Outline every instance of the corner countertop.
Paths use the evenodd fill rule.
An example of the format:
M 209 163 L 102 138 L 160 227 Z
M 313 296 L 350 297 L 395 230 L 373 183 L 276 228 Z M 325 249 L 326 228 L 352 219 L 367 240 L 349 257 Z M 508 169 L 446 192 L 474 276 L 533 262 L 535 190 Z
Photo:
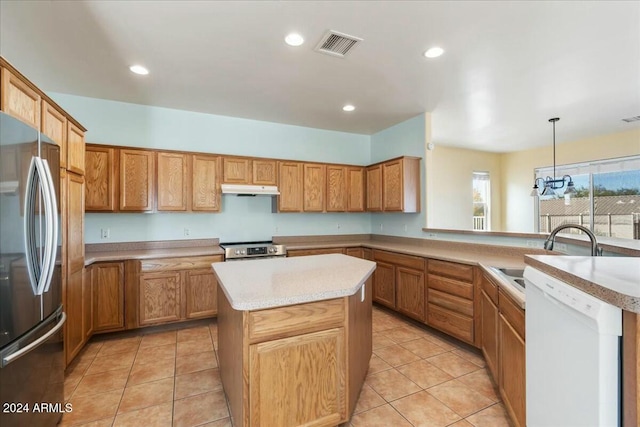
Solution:
M 122 261 L 135 259 L 139 260 L 160 258 L 181 257 L 224 255 L 224 251 L 218 246 L 210 247 L 188 247 L 174 248 L 152 249 L 137 249 L 118 251 L 103 251 L 89 252 L 85 253 L 85 267 L 97 262 Z
M 601 257 L 579 256 L 560 256 L 528 255 L 524 258 L 526 264 L 567 283 L 582 291 L 622 309 L 640 314 L 640 257 Z
M 303 257 L 277 258 L 236 262 L 214 263 L 212 267 L 220 285 L 231 305 L 236 310 L 257 310 L 349 296 L 357 292 L 377 267 L 374 262 L 338 254 L 327 254 Z

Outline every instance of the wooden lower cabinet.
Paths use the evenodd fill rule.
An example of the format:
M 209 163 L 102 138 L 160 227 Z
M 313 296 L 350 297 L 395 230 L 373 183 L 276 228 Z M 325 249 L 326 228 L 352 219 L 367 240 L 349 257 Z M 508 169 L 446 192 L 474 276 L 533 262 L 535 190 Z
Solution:
M 211 268 L 207 269 L 189 270 L 185 272 L 184 290 L 185 298 L 185 318 L 192 319 L 213 316 L 217 314 L 217 294 L 216 289 L 217 283 L 215 277 L 212 273 Z
M 376 261 L 377 266 L 373 274 L 373 301 L 384 305 L 392 309 L 396 309 L 395 270 L 395 266 L 389 263 L 378 261 Z
M 486 364 L 496 383 L 499 381 L 498 359 L 499 353 L 498 328 L 499 314 L 497 305 L 491 299 L 484 290 L 481 294 L 481 324 L 482 342 L 481 349 L 485 359 Z
M 363 248 L 359 247 L 354 247 L 350 248 L 345 248 L 345 254 L 351 256 L 359 258 L 363 258 Z
M 396 267 L 396 306 L 398 311 L 410 317 L 423 322 L 426 320 L 425 313 L 425 276 L 424 271 L 416 270 L 403 267 Z
M 124 329 L 124 262 L 108 262 L 93 264 L 90 269 L 91 289 L 93 304 L 93 331 L 97 333 L 100 332 L 110 332 Z
M 154 273 L 145 273 L 140 275 L 139 290 L 139 324 L 140 326 L 177 321 L 181 319 L 180 301 L 181 287 L 181 272 L 168 271 Z
M 311 249 L 289 250 L 287 252 L 287 257 L 306 256 L 312 255 L 331 254 L 345 254 L 345 248 L 338 247 L 340 248 L 333 248 Z
M 71 274 L 67 275 L 66 281 L 65 300 L 65 311 L 67 315 L 64 332 L 65 359 L 68 365 L 80 351 L 86 342 L 85 329 L 83 323 L 84 315 L 83 311 L 84 309 L 83 286 L 83 271 L 80 270 Z

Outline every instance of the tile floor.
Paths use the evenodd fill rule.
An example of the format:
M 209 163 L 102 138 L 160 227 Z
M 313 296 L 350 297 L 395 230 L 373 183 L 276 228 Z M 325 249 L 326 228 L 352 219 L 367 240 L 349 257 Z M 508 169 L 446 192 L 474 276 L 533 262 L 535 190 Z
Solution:
M 60 426 L 231 426 L 228 407 L 222 388 L 217 361 L 217 325 L 215 320 L 185 325 L 180 329 L 166 331 L 140 330 L 128 335 L 95 336 L 67 370 L 65 381 L 65 399 L 73 405 L 73 411 L 64 415 Z M 426 327 L 422 327 L 402 317 L 374 306 L 373 321 L 373 354 L 368 375 L 349 426 L 358 427 L 362 426 L 493 427 L 510 426 L 505 410 L 488 374 L 482 356 L 475 350 Z

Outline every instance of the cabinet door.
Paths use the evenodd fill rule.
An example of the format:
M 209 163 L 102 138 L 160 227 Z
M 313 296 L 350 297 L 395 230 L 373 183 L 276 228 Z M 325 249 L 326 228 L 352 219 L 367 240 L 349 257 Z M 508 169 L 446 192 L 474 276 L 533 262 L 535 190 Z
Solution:
M 326 190 L 327 197 L 326 208 L 327 212 L 342 212 L 346 211 L 347 205 L 347 167 L 328 165 L 326 169 L 327 183 L 327 192 Z
M 63 243 L 66 247 L 67 265 L 68 274 L 72 274 L 82 270 L 84 267 L 84 204 L 84 177 L 71 173 L 66 173 L 66 180 L 66 241 L 63 236 Z
M 188 184 L 189 169 L 188 164 L 188 159 L 187 154 L 163 152 L 157 152 L 157 211 L 187 211 L 187 197 L 189 189 Z
M 126 149 L 120 149 L 120 172 L 119 176 L 120 198 L 120 204 L 119 209 L 125 211 L 152 211 L 154 198 L 154 152 L 150 151 Z
M 497 307 L 486 293 L 484 291 L 480 292 L 481 298 L 481 329 L 482 343 L 481 347 L 487 366 L 496 382 L 499 382 L 499 373 L 498 368 L 499 364 L 498 355 L 498 322 L 499 316 Z
M 1 68 L 0 109 L 6 113 L 21 120 L 35 129 L 40 129 L 41 114 L 40 113 L 41 99 L 40 95 L 35 89 L 5 68 Z
M 83 304 L 84 300 L 83 295 L 83 271 L 80 270 L 67 275 L 64 303 L 64 307 L 67 317 L 65 324 L 64 336 L 65 358 L 67 366 L 82 348 L 86 340 L 83 322 L 84 316 Z
M 155 273 L 146 273 L 140 275 L 139 289 L 139 324 L 142 326 L 157 323 L 176 321 L 181 319 L 180 307 L 181 277 L 180 272 L 172 271 L 166 271 Z
M 304 175 L 303 204 L 305 212 L 323 212 L 325 209 L 325 191 L 326 193 L 325 180 L 326 166 L 321 164 L 304 164 Z
M 403 187 L 402 160 L 396 160 L 382 164 L 382 186 L 383 208 L 384 211 L 403 211 Z
M 86 268 L 84 269 L 83 288 L 83 332 L 85 340 L 87 340 L 92 336 L 94 331 L 93 326 L 93 296 L 91 276 L 91 270 Z
M 303 208 L 303 167 L 301 163 L 293 162 L 279 162 L 279 188 L 280 194 L 277 198 L 278 202 L 278 212 L 302 212 Z
M 345 254 L 345 248 L 323 248 L 321 249 L 307 249 L 291 250 L 287 251 L 287 257 L 308 256 L 312 255 L 331 254 Z
M 525 380 L 526 376 L 525 367 L 525 343 L 523 339 L 505 318 L 500 314 L 499 319 L 500 357 L 500 370 L 498 383 L 505 407 L 516 427 L 524 427 L 526 422 L 526 415 Z
M 423 271 L 416 270 L 398 266 L 396 269 L 396 279 L 397 307 L 398 311 L 422 322 L 426 321 L 425 310 L 425 276 Z
M 92 270 L 91 277 L 92 281 L 93 307 L 93 323 L 95 332 L 119 330 L 124 328 L 124 263 L 120 262 L 113 263 L 100 263 L 92 265 Z
M 258 185 L 277 185 L 277 163 L 275 160 L 253 159 L 252 161 L 253 175 L 252 173 L 253 180 L 253 184 Z
M 67 142 L 66 146 L 67 152 L 67 170 L 78 174 L 83 175 L 85 170 L 85 148 L 84 131 L 80 128 L 71 122 L 67 120 Z
M 86 168 L 85 179 L 86 183 L 85 194 L 85 211 L 114 212 L 117 210 L 117 201 L 116 189 L 118 188 L 117 181 L 118 176 L 116 172 L 117 150 L 113 148 L 87 145 L 85 153 L 85 162 Z
M 382 211 L 382 165 L 375 165 L 366 169 L 366 178 L 367 194 L 366 201 L 367 211 Z
M 365 209 L 365 194 L 364 190 L 365 186 L 364 172 L 364 168 L 360 167 L 347 167 L 347 212 L 363 212 Z
M 351 256 L 359 258 L 363 258 L 363 248 L 358 248 L 360 247 L 356 248 L 346 248 L 345 250 L 345 254 Z
M 324 331 L 306 334 L 252 345 L 249 347 L 250 367 L 249 377 L 250 425 L 273 426 L 319 426 L 338 425 L 346 416 L 346 389 L 344 328 L 336 328 Z M 322 354 L 323 358 L 318 358 L 317 354 Z
M 65 168 L 67 167 L 67 152 L 66 145 L 67 139 L 66 135 L 67 129 L 67 119 L 63 113 L 43 99 L 41 103 L 41 120 L 42 132 L 50 138 L 54 143 L 60 147 L 60 167 Z
M 192 182 L 191 209 L 194 211 L 209 211 L 216 212 L 220 211 L 220 199 L 221 195 L 220 188 L 220 158 L 216 156 L 198 155 L 193 155 L 192 160 Z
M 245 158 L 223 157 L 223 183 L 234 184 L 251 184 L 251 177 L 252 173 L 251 166 L 251 160 Z
M 373 300 L 384 305 L 394 309 L 396 308 L 396 300 L 395 289 L 396 285 L 395 280 L 395 269 L 394 265 L 378 261 L 377 262 L 377 266 L 374 272 L 374 278 L 373 283 L 374 287 L 373 292 Z
M 188 270 L 186 273 L 184 286 L 185 290 L 184 294 L 186 298 L 186 318 L 191 319 L 196 318 L 209 317 L 217 314 L 217 282 L 211 269 L 200 269 L 196 270 Z

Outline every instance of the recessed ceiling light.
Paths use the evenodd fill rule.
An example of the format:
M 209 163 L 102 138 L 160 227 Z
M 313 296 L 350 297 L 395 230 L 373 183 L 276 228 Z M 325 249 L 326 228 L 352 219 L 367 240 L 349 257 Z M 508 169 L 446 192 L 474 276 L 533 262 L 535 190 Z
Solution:
M 303 44 L 304 42 L 304 38 L 300 35 L 296 33 L 291 33 L 285 37 L 285 41 L 288 45 L 293 46 L 299 46 Z
M 143 66 L 139 65 L 134 65 L 130 67 L 130 71 L 131 71 L 136 74 L 142 75 L 146 75 L 149 74 L 149 70 Z
M 352 104 L 348 104 L 344 106 L 343 107 L 343 111 L 350 112 L 355 110 L 355 106 L 351 105 Z
M 433 47 L 424 52 L 424 56 L 428 58 L 435 58 L 441 56 L 444 52 L 443 48 L 437 47 Z

